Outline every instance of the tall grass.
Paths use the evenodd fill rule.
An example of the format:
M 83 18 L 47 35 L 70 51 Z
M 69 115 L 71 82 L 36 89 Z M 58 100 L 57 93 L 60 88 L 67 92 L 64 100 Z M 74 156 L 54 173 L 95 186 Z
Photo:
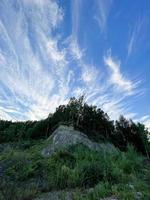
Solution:
M 28 149 L 10 149 L 4 152 L 0 157 L 0 162 L 4 168 L 4 172 L 2 174 L 3 180 L 0 184 L 0 199 L 9 199 L 9 196 L 12 196 L 12 200 L 15 199 L 28 197 L 28 199 L 32 198 L 40 193 L 56 190 L 79 188 L 84 190 L 88 190 L 88 195 L 78 195 L 74 194 L 74 199 L 83 199 L 92 200 L 111 195 L 119 196 L 123 199 L 131 199 L 135 198 L 136 192 L 141 191 L 145 199 L 148 197 L 150 189 L 148 183 L 148 179 L 144 178 L 150 171 L 150 169 L 146 168 L 142 164 L 143 157 L 137 154 L 133 147 L 129 146 L 126 152 L 115 151 L 117 153 L 108 153 L 104 151 L 100 152 L 94 152 L 82 145 L 77 145 L 58 151 L 52 156 L 48 158 L 41 157 L 41 150 L 44 145 L 41 141 L 41 144 L 35 144 Z

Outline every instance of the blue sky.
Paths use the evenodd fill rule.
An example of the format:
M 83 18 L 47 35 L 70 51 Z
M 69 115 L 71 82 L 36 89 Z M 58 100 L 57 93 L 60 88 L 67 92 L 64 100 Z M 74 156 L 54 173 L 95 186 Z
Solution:
M 34 0 L 1 0 L 0 3 L 0 118 L 11 120 L 31 120 L 40 119 L 46 117 L 48 113 L 53 112 L 58 105 L 67 103 L 69 98 L 73 96 L 77 97 L 84 94 L 88 103 L 97 105 L 110 115 L 111 119 L 116 119 L 122 114 L 129 118 L 143 122 L 150 129 L 150 89 L 149 85 L 150 81 L 150 0 L 137 0 L 133 1 L 129 0 Z

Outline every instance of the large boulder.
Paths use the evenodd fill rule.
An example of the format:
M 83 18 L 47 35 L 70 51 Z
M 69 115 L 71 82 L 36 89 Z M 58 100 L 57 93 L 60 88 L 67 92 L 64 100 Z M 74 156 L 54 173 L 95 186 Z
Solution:
M 83 133 L 74 129 L 74 128 L 70 126 L 60 125 L 53 133 L 48 139 L 49 143 L 48 146 L 43 149 L 42 154 L 42 155 L 47 156 L 49 156 L 56 152 L 57 150 L 69 147 L 70 146 L 78 144 L 82 144 L 94 151 L 103 151 L 112 152 L 116 151 L 116 148 L 112 145 L 108 143 L 107 144 L 103 143 L 99 143 L 93 142 Z

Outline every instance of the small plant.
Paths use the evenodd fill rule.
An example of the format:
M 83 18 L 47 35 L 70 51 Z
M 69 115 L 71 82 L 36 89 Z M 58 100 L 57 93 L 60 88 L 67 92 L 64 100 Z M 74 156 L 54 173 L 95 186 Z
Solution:
M 86 163 L 80 164 L 82 165 L 78 167 L 78 171 L 80 179 L 80 182 L 81 186 L 88 188 L 93 186 L 97 184 L 97 183 L 103 179 L 103 172 L 101 168 L 100 163 L 96 162 L 88 163 L 84 162 Z
M 58 168 L 57 173 L 57 177 L 56 181 L 58 188 L 63 189 L 67 187 L 68 185 L 69 187 L 68 182 L 70 172 L 70 168 L 64 165 L 59 167 Z
M 53 157 L 54 161 L 58 163 L 58 162 L 69 166 L 70 168 L 72 165 L 72 168 L 75 164 L 76 160 L 72 153 L 71 154 L 68 150 L 64 149 L 65 150 L 59 150 Z
M 140 155 L 138 155 L 132 146 L 128 146 L 128 148 L 126 152 L 123 152 L 118 160 L 118 164 L 121 169 L 122 169 L 125 174 L 130 174 L 138 172 L 141 168 L 142 167 L 141 165 L 142 161 Z

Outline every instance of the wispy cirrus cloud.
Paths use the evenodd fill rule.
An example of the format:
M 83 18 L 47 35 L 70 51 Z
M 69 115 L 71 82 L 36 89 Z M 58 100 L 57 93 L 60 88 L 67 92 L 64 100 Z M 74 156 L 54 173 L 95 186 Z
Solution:
M 136 83 L 124 76 L 121 67 L 121 62 L 110 54 L 105 54 L 103 59 L 105 64 L 95 64 L 87 62 L 86 57 L 86 50 L 81 47 L 78 40 L 78 36 L 80 25 L 80 20 L 82 5 L 80 0 L 72 1 L 72 33 L 63 40 L 57 31 L 60 27 L 63 21 L 65 14 L 63 9 L 59 6 L 58 1 L 52 0 L 35 0 L 31 1 L 27 0 L 16 0 L 13 2 L 10 0 L 0 0 L 0 7 L 0 71 L 0 118 L 16 120 L 36 120 L 47 116 L 51 112 L 53 112 L 58 105 L 67 103 L 68 99 L 72 96 L 79 96 L 84 94 L 88 103 L 96 105 L 100 107 L 114 119 L 118 118 L 121 114 L 132 117 L 136 116 L 136 113 L 132 112 L 132 102 L 128 102 L 127 96 L 131 95 L 135 96 Z M 102 32 L 106 27 L 109 13 L 112 1 L 97 1 L 99 5 L 99 22 Z M 105 73 L 103 69 L 107 66 L 111 73 Z
M 122 74 L 120 69 L 121 63 L 119 60 L 113 58 L 111 54 L 111 52 L 110 52 L 105 56 L 104 57 L 104 61 L 105 65 L 109 67 L 110 71 L 110 82 L 116 86 L 116 88 L 120 89 L 120 90 L 125 92 L 130 95 L 131 94 L 135 91 L 134 90 L 136 87 L 138 83 L 127 79 L 128 78 L 125 78 L 123 74 Z
M 49 100 L 51 94 L 57 103 L 64 101 L 65 95 L 60 95 L 65 87 L 65 91 L 68 86 L 64 78 L 68 76 L 65 71 L 67 67 L 65 55 L 65 51 L 58 49 L 58 39 L 51 35 L 53 29 L 57 27 L 63 18 L 63 14 L 62 10 L 55 1 L 32 1 L 32 2 L 25 0 L 22 2 L 16 1 L 15 7 L 9 0 L 5 1 L 5 3 L 1 1 L 2 12 L 6 14 L 5 11 L 8 12 L 7 19 L 3 14 L 0 23 L 0 30 L 1 34 L 0 38 L 1 46 L 1 59 L 0 66 L 1 70 L 0 79 L 1 103 L 4 109 L 0 108 L 1 116 L 8 119 L 38 119 L 48 115 L 46 114 L 54 109 Z M 57 81 L 57 88 L 59 99 L 53 92 L 55 86 Z M 11 104 L 15 108 L 13 113 L 11 112 L 10 108 Z M 20 110 L 14 114 L 19 106 Z
M 79 61 L 80 59 L 81 61 L 84 55 L 84 50 L 80 48 L 78 43 L 77 40 L 77 36 L 72 36 L 71 34 L 71 37 L 67 38 L 68 48 L 69 51 L 71 55 L 74 60 L 78 60 Z
M 99 25 L 101 32 L 104 32 L 107 26 L 107 22 L 109 15 L 111 7 L 113 3 L 113 0 L 96 0 L 96 4 L 98 9 L 98 12 L 96 16 L 95 17 Z
M 82 77 L 81 77 L 84 82 L 88 84 L 91 84 L 92 82 L 96 82 L 96 80 L 98 75 L 98 71 L 94 66 L 90 65 L 90 67 L 88 66 L 89 67 L 85 66 L 85 67 L 82 74 Z
M 138 17 L 136 21 L 135 19 L 135 24 L 131 27 L 129 35 L 129 40 L 127 45 L 127 49 L 128 57 L 135 51 L 136 51 L 137 45 L 139 44 L 142 37 L 142 34 L 145 23 L 145 21 L 144 17 L 142 18 L 143 17 Z
M 48 4 L 48 0 L 31 0 L 33 1 L 27 0 L 23 0 L 23 2 L 29 5 L 36 4 L 42 6 L 40 5 L 44 5 Z
M 72 4 L 72 37 L 76 38 L 77 40 L 77 36 L 79 32 L 80 19 L 81 15 L 82 7 L 82 1 L 80 0 L 75 0 L 71 2 Z
M 40 119 L 47 116 L 49 112 L 53 112 L 56 107 L 61 104 L 66 103 L 69 97 L 74 95 L 80 87 L 82 92 L 87 91 L 88 85 L 92 83 L 90 90 L 92 93 L 92 85 L 97 83 L 94 79 L 96 70 L 87 64 L 87 66 L 82 59 L 84 54 L 77 42 L 76 37 L 70 36 L 71 39 L 65 44 L 63 48 L 58 47 L 61 42 L 60 37 L 52 36 L 53 30 L 57 29 L 63 19 L 64 14 L 62 10 L 55 1 L 46 1 L 44 4 L 40 1 L 29 2 L 25 0 L 23 2 L 17 1 L 15 6 L 8 0 L 4 2 L 1 2 L 2 10 L 5 14 L 6 9 L 8 13 L 7 21 L 4 14 L 1 18 L 0 30 L 1 34 L 0 38 L 1 48 L 0 66 L 1 70 L 0 79 L 0 102 L 2 106 L 0 108 L 0 116 L 5 119 L 22 120 L 26 119 L 30 120 Z M 73 62 L 79 64 L 75 67 L 70 68 Z M 77 73 L 82 74 L 78 77 Z
M 137 82 L 135 83 L 134 83 L 126 78 L 125 78 L 121 72 L 120 65 L 120 61 L 113 58 L 113 57 L 110 52 L 111 51 L 107 51 L 107 54 L 103 57 L 105 65 L 107 65 L 111 71 L 109 74 L 102 73 L 100 69 L 103 69 L 92 65 L 90 65 L 84 61 L 84 57 L 86 53 L 86 49 L 81 49 L 78 44 L 77 41 L 70 38 L 72 40 L 69 40 L 69 44 L 74 43 L 74 45 L 69 45 L 69 51 L 73 58 L 77 63 L 77 65 L 80 69 L 80 79 L 81 85 L 79 85 L 79 87 L 74 88 L 73 93 L 75 96 L 79 96 L 83 94 L 85 95 L 86 99 L 86 101 L 92 104 L 96 105 L 100 107 L 106 112 L 107 112 L 112 119 L 117 119 L 119 115 L 123 114 L 127 117 L 134 117 L 138 114 L 136 113 L 131 112 L 131 104 L 133 103 L 127 103 L 127 96 L 132 95 L 134 100 L 134 94 L 136 94 L 136 87 L 138 86 Z M 116 88 L 112 89 L 114 85 L 115 87 Z

